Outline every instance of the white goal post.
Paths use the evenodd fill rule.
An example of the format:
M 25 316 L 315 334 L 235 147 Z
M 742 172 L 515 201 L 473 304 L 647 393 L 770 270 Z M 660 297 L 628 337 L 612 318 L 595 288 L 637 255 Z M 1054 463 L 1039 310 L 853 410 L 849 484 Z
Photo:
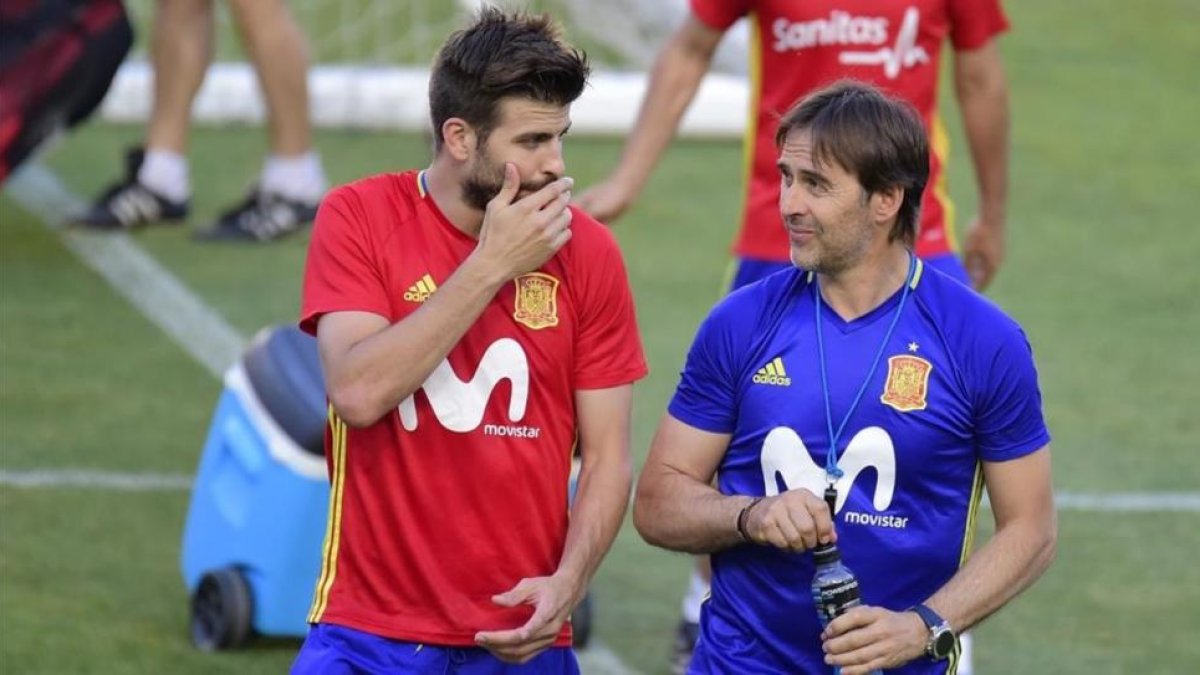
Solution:
M 307 32 L 314 60 L 309 76 L 312 119 L 317 127 L 419 130 L 428 129 L 427 64 L 442 40 L 482 3 L 476 0 L 293 0 L 292 9 Z M 632 126 L 647 83 L 645 71 L 664 40 L 686 14 L 686 0 L 536 0 L 519 5 L 550 12 L 565 24 L 569 38 L 587 49 L 596 65 L 588 88 L 572 108 L 573 133 L 615 135 L 626 134 Z M 219 6 L 217 61 L 211 66 L 193 108 L 194 119 L 202 124 L 260 124 L 264 118 L 264 106 L 253 70 L 243 58 L 223 7 Z M 746 39 L 744 28 L 731 31 L 717 57 L 717 67 L 706 77 L 680 128 L 681 135 L 708 137 L 741 137 L 746 123 L 748 87 L 744 76 Z M 141 122 L 148 119 L 154 74 L 142 50 L 121 67 L 100 112 L 106 121 Z M 154 0 L 130 0 L 129 7 L 144 43 L 152 19 Z

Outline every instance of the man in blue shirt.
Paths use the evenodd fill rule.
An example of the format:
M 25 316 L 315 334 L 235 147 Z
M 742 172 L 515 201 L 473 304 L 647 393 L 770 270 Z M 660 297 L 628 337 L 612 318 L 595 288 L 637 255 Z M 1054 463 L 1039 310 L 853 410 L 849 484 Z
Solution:
M 911 251 L 929 167 L 926 135 L 913 109 L 863 84 L 844 81 L 805 97 L 782 118 L 776 138 L 781 179 L 780 207 L 795 266 L 735 292 L 720 303 L 699 329 L 669 411 L 661 423 L 638 484 L 634 521 L 646 541 L 673 550 L 713 554 L 713 594 L 702 610 L 701 635 L 689 672 L 828 672 L 838 665 L 848 675 L 888 668 L 903 673 L 954 673 L 959 655 L 956 636 L 995 611 L 1044 573 L 1054 555 L 1056 536 L 1048 443 L 1031 350 L 1019 326 L 986 299 L 917 259 Z M 814 566 L 809 549 L 836 540 L 846 565 L 858 575 L 863 603 L 824 627 L 818 619 L 810 589 Z M 995 536 L 970 555 L 978 505 L 986 485 L 996 522 Z M 820 496 L 829 485 L 837 491 L 833 516 Z

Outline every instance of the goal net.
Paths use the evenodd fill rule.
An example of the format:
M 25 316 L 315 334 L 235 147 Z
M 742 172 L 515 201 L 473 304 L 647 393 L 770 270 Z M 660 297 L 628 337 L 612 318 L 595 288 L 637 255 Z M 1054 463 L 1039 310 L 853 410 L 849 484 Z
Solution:
M 293 0 L 289 5 L 308 37 L 313 66 L 309 75 L 313 122 L 318 126 L 344 128 L 425 129 L 428 121 L 427 100 L 428 66 L 443 40 L 484 3 L 479 0 Z M 572 109 L 573 131 L 623 135 L 632 125 L 646 85 L 646 72 L 661 45 L 687 14 L 687 0 L 534 0 L 518 3 L 505 0 L 491 4 L 549 12 L 564 24 L 569 40 L 588 51 L 595 67 L 591 85 Z M 215 0 L 218 11 L 216 57 L 192 110 L 196 121 L 212 123 L 260 123 L 265 113 L 253 70 L 247 63 L 235 29 L 221 0 Z M 738 136 L 745 126 L 747 86 L 744 78 L 747 31 L 740 25 L 728 34 L 716 57 L 714 72 L 704 80 L 696 102 L 685 117 L 680 132 L 687 135 Z M 138 31 L 138 49 L 119 74 L 101 111 L 108 120 L 140 122 L 149 115 L 153 76 L 145 49 L 152 24 L 155 0 L 128 0 L 128 5 Z

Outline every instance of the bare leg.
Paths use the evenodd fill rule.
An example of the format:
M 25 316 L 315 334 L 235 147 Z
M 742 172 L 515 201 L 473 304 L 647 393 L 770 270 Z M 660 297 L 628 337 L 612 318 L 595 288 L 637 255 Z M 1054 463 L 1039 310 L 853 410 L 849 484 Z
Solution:
M 212 0 L 159 0 L 156 10 L 151 47 L 151 59 L 155 74 L 153 107 L 146 138 L 147 148 L 185 154 L 192 102 L 202 83 L 213 52 L 214 26 L 214 8 Z
M 246 51 L 253 62 L 264 94 L 268 116 L 269 139 L 271 154 L 283 157 L 302 155 L 312 148 L 307 79 L 309 57 L 304 35 L 284 0 L 231 0 L 229 6 L 240 31 Z

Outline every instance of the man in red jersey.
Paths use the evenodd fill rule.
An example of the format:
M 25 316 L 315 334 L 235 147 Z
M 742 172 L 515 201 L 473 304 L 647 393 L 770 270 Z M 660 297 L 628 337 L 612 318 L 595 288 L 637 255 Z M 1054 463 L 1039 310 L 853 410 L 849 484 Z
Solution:
M 301 327 L 317 335 L 331 403 L 327 450 L 331 481 L 331 502 L 323 565 L 309 619 L 313 625 L 292 672 L 367 672 L 578 673 L 567 619 L 613 540 L 627 506 L 632 476 L 628 446 L 632 383 L 647 373 L 621 254 L 608 229 L 570 205 L 572 181 L 566 177 L 561 144 L 570 124 L 569 105 L 580 95 L 588 74 L 587 58 L 561 41 L 551 20 L 484 9 L 474 25 L 449 37 L 435 61 L 429 86 L 436 155 L 429 169 L 371 177 L 337 188 L 325 198 L 317 218 L 306 269 Z M 577 497 L 568 514 L 568 479 L 574 445 L 583 448 Z
M 748 17 L 752 36 L 750 49 L 751 107 L 746 138 L 746 189 L 741 226 L 733 246 L 736 267 L 731 278 L 730 291 L 791 266 L 787 234 L 778 216 L 779 184 L 774 137 L 778 119 L 797 99 L 834 81 L 848 77 L 864 81 L 911 102 L 921 114 L 931 141 L 931 173 L 923 201 L 916 252 L 928 263 L 981 291 L 989 285 L 1003 259 L 1008 160 L 1008 90 L 995 37 L 1009 25 L 998 0 L 816 0 L 690 0 L 691 12 L 663 48 L 656 61 L 635 129 L 626 143 L 618 165 L 606 180 L 582 193 L 578 204 L 603 222 L 617 218 L 633 203 L 666 147 L 698 87 L 725 32 L 741 17 Z M 939 59 L 946 39 L 952 44 L 955 92 L 974 163 L 980 214 L 967 234 L 959 261 L 952 208 L 946 186 L 947 136 L 937 108 Z M 679 668 L 685 667 L 707 585 L 703 571 L 693 576 L 680 629 Z
M 937 107 L 938 62 L 947 37 L 954 48 L 954 85 L 976 170 L 980 215 L 967 234 L 963 253 L 971 282 L 978 290 L 988 286 L 1002 260 L 1008 159 L 1008 115 L 1007 86 L 995 37 L 1008 26 L 999 0 L 826 0 L 818 3 L 789 0 L 690 0 L 691 13 L 659 53 L 637 123 L 614 172 L 603 182 L 580 195 L 579 204 L 603 222 L 617 218 L 633 203 L 671 138 L 711 62 L 714 51 L 726 31 L 739 17 L 749 17 L 751 32 L 751 111 L 747 133 L 747 191 L 741 228 L 732 248 L 740 263 L 735 288 L 778 269 L 787 269 L 787 240 L 776 213 L 779 190 L 772 136 L 778 118 L 799 96 L 846 77 L 867 81 L 916 105 L 931 136 L 931 188 L 924 199 L 917 253 L 928 261 L 966 281 L 967 275 L 955 257 L 954 219 L 945 184 L 948 141 Z

